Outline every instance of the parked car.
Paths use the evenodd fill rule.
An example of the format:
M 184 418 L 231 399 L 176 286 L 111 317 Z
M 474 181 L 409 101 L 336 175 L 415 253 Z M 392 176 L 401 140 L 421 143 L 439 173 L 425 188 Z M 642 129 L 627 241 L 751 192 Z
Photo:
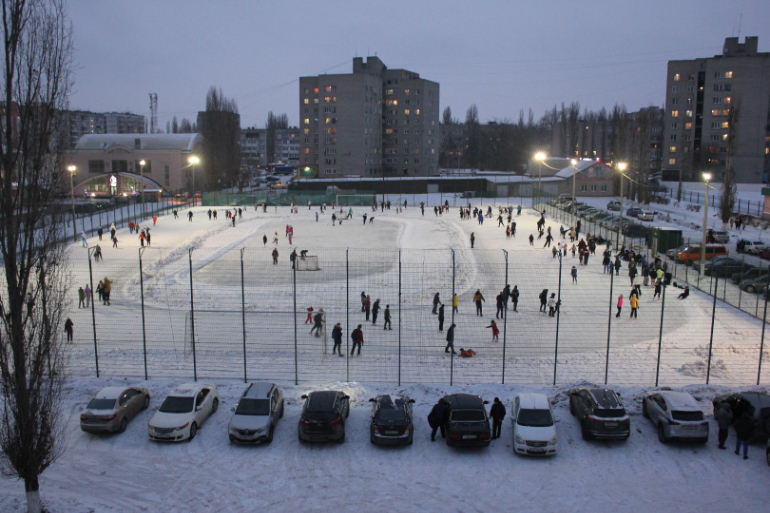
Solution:
M 630 419 L 617 394 L 612 389 L 594 388 L 574 389 L 570 394 L 570 413 L 577 418 L 581 425 L 582 436 L 585 441 L 595 438 L 602 438 L 627 440 L 630 435 Z
M 653 221 L 655 217 L 655 213 L 653 211 L 643 210 L 637 215 L 637 219 L 641 221 Z
M 739 284 L 745 280 L 750 280 L 765 276 L 769 273 L 768 268 L 763 268 L 755 267 L 749 264 L 745 264 L 746 267 L 743 272 L 737 272 L 732 275 L 732 279 L 734 283 Z
M 446 425 L 446 432 L 447 446 L 479 446 L 486 447 L 490 445 L 491 439 L 491 433 L 488 415 L 484 405 L 488 403 L 478 395 L 466 394 L 454 394 L 443 397 L 449 403 L 449 413 Z
M 687 247 L 687 245 L 683 244 L 676 248 L 668 249 L 666 252 L 666 256 L 671 259 L 676 259 L 676 255 Z
M 770 260 L 770 248 L 766 248 L 762 250 L 759 255 L 761 259 L 766 260 Z
M 754 241 L 742 239 L 737 242 L 736 247 L 737 252 L 758 255 L 760 254 L 762 250 L 767 249 L 766 244 L 762 241 L 756 240 Z
M 391 445 L 412 444 L 414 427 L 412 417 L 412 405 L 415 401 L 407 396 L 379 395 L 369 400 L 373 405 L 370 429 L 370 440 L 372 444 L 384 444 Z
M 614 211 L 620 211 L 621 209 L 621 203 L 618 201 L 611 201 L 607 203 L 607 210 Z
M 147 388 L 137 387 L 107 387 L 100 390 L 90 401 L 80 416 L 80 426 L 82 431 L 91 433 L 108 432 L 117 432 L 121 433 L 125 431 L 128 423 L 132 419 L 141 411 L 146 410 L 150 403 L 150 396 Z
M 632 218 L 637 218 L 637 217 L 641 212 L 642 214 L 642 209 L 638 207 L 629 207 L 626 212 L 627 217 Z
M 529 455 L 556 455 L 558 441 L 552 409 L 548 398 L 545 394 L 533 393 L 524 393 L 516 396 L 514 400 L 514 409 L 512 418 L 513 430 L 513 449 L 515 453 Z
M 210 415 L 217 411 L 219 402 L 219 394 L 216 385 L 195 382 L 179 385 L 166 397 L 158 410 L 148 422 L 149 439 L 157 441 L 173 441 L 192 440 L 196 434 L 198 429 Z
M 644 417 L 650 419 L 657 428 L 658 436 L 661 443 L 667 443 L 672 440 L 693 441 L 705 444 L 708 440 L 709 426 L 699 406 L 692 396 L 684 392 L 661 391 L 644 397 L 642 403 L 642 412 Z
M 704 274 L 707 276 L 732 277 L 734 273 L 739 273 L 746 270 L 748 264 L 740 260 L 730 257 L 725 257 L 715 261 L 713 260 L 706 263 L 704 270 Z
M 683 263 L 686 265 L 691 265 L 696 262 L 699 262 L 701 257 L 701 245 L 689 245 L 676 254 L 676 261 L 679 263 Z M 729 254 L 726 247 L 724 245 L 706 244 L 705 257 L 707 261 L 717 256 L 726 256 Z
M 299 442 L 334 441 L 342 444 L 345 440 L 345 427 L 350 408 L 349 403 L 349 396 L 340 391 L 316 391 L 302 396 L 305 402 L 298 426 Z
M 715 243 L 724 244 L 729 243 L 730 239 L 729 233 L 725 231 L 711 231 Z
M 742 290 L 749 293 L 754 293 L 761 292 L 768 284 L 768 274 L 764 274 L 764 275 L 754 278 L 744 280 L 740 282 L 739 287 Z
M 648 236 L 651 230 L 647 227 L 639 224 L 623 223 L 622 231 L 624 235 L 628 237 L 635 238 L 643 238 Z
M 228 426 L 228 431 L 230 442 L 250 444 L 259 443 L 272 443 L 274 431 L 279 419 L 283 417 L 284 411 L 284 400 L 282 391 L 273 383 L 250 383 L 246 388 L 240 398 Z
M 733 415 L 733 422 L 742 416 L 744 412 L 748 412 L 754 421 L 755 428 L 754 433 L 754 438 L 765 438 L 770 436 L 770 394 L 759 392 L 742 392 L 718 396 L 712 400 L 714 411 L 718 411 L 719 407 L 725 402 L 729 404 Z

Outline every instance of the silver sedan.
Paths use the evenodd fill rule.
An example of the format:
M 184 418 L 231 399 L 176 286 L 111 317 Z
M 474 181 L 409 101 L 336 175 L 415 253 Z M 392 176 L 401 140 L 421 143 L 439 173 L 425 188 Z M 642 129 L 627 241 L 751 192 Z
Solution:
M 150 403 L 150 395 L 146 388 L 138 387 L 106 387 L 99 391 L 89 403 L 81 414 L 80 419 L 81 430 L 92 433 L 109 432 L 124 432 L 129 421 L 141 411 L 147 409 Z

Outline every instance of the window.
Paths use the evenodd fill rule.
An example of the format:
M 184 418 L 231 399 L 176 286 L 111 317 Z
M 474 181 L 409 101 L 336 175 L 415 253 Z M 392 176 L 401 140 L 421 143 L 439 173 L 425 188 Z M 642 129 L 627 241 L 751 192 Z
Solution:
M 608 191 L 607 190 L 607 185 L 602 185 L 601 187 L 601 191 L 604 192 Z
M 588 188 L 588 186 L 586 185 L 581 185 L 581 192 L 587 192 Z
M 729 127 L 729 123 L 726 121 L 725 121 L 721 123 L 721 128 L 725 129 Z
M 408 135 L 410 133 L 410 129 L 406 128 L 403 130 L 403 134 L 406 135 Z
M 686 91 L 689 93 L 693 93 L 694 91 L 694 86 L 687 86 Z
M 668 160 L 668 164 L 670 165 L 674 165 L 676 164 L 676 160 L 675 158 L 671 158 Z
M 316 95 L 319 91 L 319 88 L 317 87 L 313 90 Z
M 328 128 L 324 128 L 324 134 L 335 134 L 337 133 L 337 129 L 336 127 L 330 128 L 326 127 Z
M 88 167 L 89 173 L 97 174 L 103 174 L 105 171 L 105 165 L 104 160 L 88 160 Z
M 329 92 L 336 91 L 336 85 L 328 85 L 324 87 L 325 92 Z
M 714 78 L 726 78 L 730 79 L 733 78 L 733 72 L 731 71 L 723 71 L 721 72 L 715 72 L 714 74 Z
M 678 127 L 678 123 L 676 122 L 672 122 L 671 125 L 671 129 L 677 129 Z
M 673 81 L 679 81 L 681 77 L 679 73 L 675 74 L 673 79 L 675 80 Z
M 128 173 L 128 160 L 112 160 L 112 173 Z
M 679 98 L 677 97 L 673 98 L 672 99 L 672 104 L 675 105 L 679 104 Z
M 386 89 L 385 95 L 388 96 L 393 95 L 394 93 L 394 89 Z
M 692 110 L 686 110 L 685 115 L 685 117 L 690 118 L 693 116 Z
M 679 111 L 677 110 L 672 110 L 671 112 L 671 116 L 674 117 L 678 117 L 679 115 Z
M 677 149 L 677 146 L 670 146 L 669 150 L 671 154 L 672 153 L 676 153 Z
M 404 114 L 408 116 L 409 114 L 410 116 L 410 109 L 405 109 L 404 112 Z
M 715 104 L 722 104 L 724 100 L 722 97 L 713 97 L 711 101 Z
M 303 102 L 305 105 L 309 105 L 310 101 L 309 102 L 309 98 L 304 98 Z
M 405 95 L 410 95 L 410 89 L 405 89 L 404 92 Z
M 335 174 L 337 173 L 336 168 L 331 168 L 333 169 L 326 168 L 328 169 L 324 169 L 324 173 L 327 174 Z
M 672 89 L 672 93 L 679 93 L 680 91 L 680 87 L 678 86 L 673 86 Z
M 416 109 L 415 112 L 416 115 L 420 115 L 420 109 Z
M 326 117 L 325 120 L 325 124 L 336 124 L 336 117 Z
M 304 118 L 303 122 L 304 124 L 308 124 L 310 123 L 310 119 L 308 118 Z
M 335 96 L 328 96 L 324 97 L 324 102 L 327 103 L 336 103 L 337 99 L 337 97 Z
M 386 106 L 397 106 L 398 104 L 398 100 L 386 100 L 386 103 L 385 101 Z
M 670 137 L 670 141 L 672 142 L 676 142 L 677 138 L 676 134 L 672 134 Z
M 688 130 L 692 129 L 692 122 L 686 122 L 685 125 L 685 129 L 689 129 Z
M 690 96 L 689 98 L 687 98 L 686 103 L 689 107 L 690 106 L 693 104 L 692 98 Z

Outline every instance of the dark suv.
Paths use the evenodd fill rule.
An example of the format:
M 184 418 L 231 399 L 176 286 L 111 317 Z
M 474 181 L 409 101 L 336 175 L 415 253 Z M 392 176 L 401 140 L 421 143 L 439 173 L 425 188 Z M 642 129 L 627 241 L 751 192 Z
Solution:
M 415 401 L 406 396 L 380 395 L 368 401 L 373 402 L 372 419 L 370 429 L 370 440 L 372 444 L 385 444 L 389 445 L 412 444 L 413 440 L 413 434 L 412 405 Z
M 725 395 L 717 396 L 712 401 L 714 412 L 718 411 L 722 403 L 727 402 L 730 406 L 734 422 L 742 416 L 744 412 L 748 412 L 754 422 L 755 427 L 753 437 L 763 439 L 770 436 L 770 394 L 759 392 L 741 392 Z
M 484 405 L 488 403 L 479 396 L 468 394 L 454 394 L 443 397 L 449 405 L 449 413 L 446 425 L 447 445 L 452 446 L 459 446 L 486 447 L 490 445 L 491 435 L 488 415 Z
M 630 419 L 619 398 L 613 390 L 598 388 L 574 389 L 570 394 L 570 413 L 580 421 L 583 439 L 588 440 L 595 438 L 618 439 L 627 440 L 630 435 Z
M 342 444 L 345 440 L 345 423 L 349 413 L 349 397 L 340 391 L 318 391 L 302 396 L 305 402 L 298 426 L 298 435 L 300 442 L 317 441 L 335 441 Z

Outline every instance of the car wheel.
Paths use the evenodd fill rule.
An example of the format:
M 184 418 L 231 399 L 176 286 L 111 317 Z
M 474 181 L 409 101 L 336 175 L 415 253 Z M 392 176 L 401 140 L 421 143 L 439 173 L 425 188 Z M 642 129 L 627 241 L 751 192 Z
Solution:
M 284 403 L 282 399 L 281 407 L 280 411 L 279 418 L 283 418 L 284 414 Z
M 370 431 L 370 440 L 371 444 L 376 445 L 376 440 L 373 432 Z
M 662 423 L 661 422 L 658 426 L 658 437 L 660 442 L 664 444 L 666 444 L 668 441 L 665 436 L 664 428 Z
M 575 410 L 573 403 L 572 398 L 570 398 L 569 405 L 570 414 L 574 416 L 576 415 Z
M 592 439 L 592 436 L 588 427 L 588 424 L 585 420 L 581 425 L 582 437 L 584 440 L 588 441 Z
M 649 419 L 649 414 L 647 410 L 647 405 L 645 400 L 643 400 L 642 403 L 642 411 L 643 417 Z
M 753 293 L 755 292 L 755 287 L 753 285 L 749 285 L 747 286 L 746 287 L 746 292 Z
M 190 427 L 190 428 L 188 441 L 192 441 L 195 436 L 197 432 L 197 425 L 194 421 Z
M 125 432 L 127 425 L 127 420 L 124 416 L 121 421 L 118 429 L 118 433 L 122 433 Z
M 413 431 L 410 435 L 408 442 L 409 445 L 412 445 L 413 443 Z
M 219 403 L 217 398 L 215 398 L 212 403 L 212 414 L 216 412 L 218 408 L 218 403 Z
M 337 443 L 341 444 L 345 442 L 345 437 L 346 439 L 344 432 L 341 438 L 337 440 Z
M 274 427 L 271 425 L 266 441 L 267 445 L 268 444 L 272 443 L 274 434 Z
M 145 396 L 145 397 L 142 409 L 145 410 L 149 407 L 150 403 L 150 399 L 149 395 L 147 396 Z

